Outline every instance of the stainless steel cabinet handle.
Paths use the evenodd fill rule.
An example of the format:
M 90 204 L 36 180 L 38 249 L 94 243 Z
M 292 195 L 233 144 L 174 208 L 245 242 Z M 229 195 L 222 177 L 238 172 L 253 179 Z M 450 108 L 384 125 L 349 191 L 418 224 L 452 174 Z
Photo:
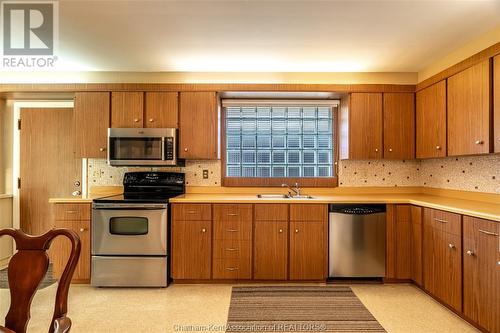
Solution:
M 205 233 L 206 231 L 206 229 L 204 227 L 202 230 L 202 233 Z
M 234 271 L 238 270 L 238 268 L 232 267 L 227 267 L 226 270 L 230 271 Z
M 448 243 L 448 245 L 450 249 L 454 249 L 455 247 L 455 245 L 454 245 L 450 243 L 449 245 Z
M 466 254 L 470 256 L 473 256 L 474 254 L 474 252 L 470 250 L 466 251 Z
M 482 140 L 476 140 L 475 143 L 477 145 L 483 144 L 485 142 Z
M 234 229 L 227 229 L 227 232 L 238 232 L 238 230 Z
M 437 222 L 444 223 L 448 223 L 448 221 L 436 218 L 433 219 Z
M 227 251 L 236 251 L 239 249 L 233 248 L 226 248 Z
M 478 231 L 484 234 L 494 236 L 499 236 L 499 234 L 497 233 L 492 232 L 483 230 L 482 229 L 478 229 Z

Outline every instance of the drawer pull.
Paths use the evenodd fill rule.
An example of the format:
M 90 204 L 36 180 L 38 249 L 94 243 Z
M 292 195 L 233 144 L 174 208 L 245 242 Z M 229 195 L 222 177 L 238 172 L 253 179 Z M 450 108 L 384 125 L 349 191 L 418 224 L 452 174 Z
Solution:
M 226 248 L 226 251 L 236 251 L 239 249 L 235 248 Z
M 234 229 L 227 229 L 227 232 L 238 232 L 238 230 Z
M 448 223 L 448 221 L 441 219 L 435 218 L 433 219 L 437 222 L 444 223 Z
M 236 271 L 239 269 L 235 267 L 227 267 L 226 270 L 231 271 Z
M 473 251 L 469 250 L 465 252 L 467 253 L 466 254 L 469 256 L 474 256 L 475 253 Z
M 79 230 L 80 232 L 84 232 L 88 230 L 88 228 L 80 228 Z
M 499 234 L 497 233 L 492 232 L 483 230 L 482 229 L 478 229 L 478 231 L 484 234 L 494 236 L 499 236 Z
M 477 145 L 483 144 L 485 142 L 482 140 L 476 140 L 475 143 Z
M 194 214 L 197 212 L 193 210 L 190 210 L 186 212 L 189 214 Z
M 227 216 L 238 216 L 238 214 L 236 213 L 228 213 Z
M 74 210 L 69 210 L 65 212 L 69 214 L 74 214 L 78 212 Z
M 448 245 L 450 249 L 454 249 L 455 247 L 455 245 L 450 243 Z

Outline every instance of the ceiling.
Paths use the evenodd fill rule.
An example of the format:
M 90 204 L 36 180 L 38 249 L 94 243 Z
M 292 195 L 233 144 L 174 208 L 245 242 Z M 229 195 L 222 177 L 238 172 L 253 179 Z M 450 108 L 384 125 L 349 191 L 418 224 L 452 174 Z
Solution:
M 60 21 L 59 70 L 129 71 L 296 72 L 416 72 L 475 38 L 500 25 L 500 1 L 283 1 L 236 0 L 232 1 L 100 1 L 60 0 Z

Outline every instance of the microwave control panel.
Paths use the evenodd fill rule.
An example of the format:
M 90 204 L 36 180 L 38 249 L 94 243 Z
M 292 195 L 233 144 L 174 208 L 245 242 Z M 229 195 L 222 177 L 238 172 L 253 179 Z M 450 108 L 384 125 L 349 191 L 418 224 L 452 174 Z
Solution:
M 172 137 L 166 137 L 165 140 L 165 159 L 168 160 L 173 160 L 174 158 L 174 138 Z

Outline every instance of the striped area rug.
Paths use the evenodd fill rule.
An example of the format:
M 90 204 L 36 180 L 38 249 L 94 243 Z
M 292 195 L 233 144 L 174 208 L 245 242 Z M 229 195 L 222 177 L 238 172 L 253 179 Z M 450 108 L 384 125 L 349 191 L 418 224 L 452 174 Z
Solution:
M 228 317 L 227 332 L 375 332 L 386 332 L 356 296 L 348 286 L 254 286 L 252 287 L 233 287 Z

